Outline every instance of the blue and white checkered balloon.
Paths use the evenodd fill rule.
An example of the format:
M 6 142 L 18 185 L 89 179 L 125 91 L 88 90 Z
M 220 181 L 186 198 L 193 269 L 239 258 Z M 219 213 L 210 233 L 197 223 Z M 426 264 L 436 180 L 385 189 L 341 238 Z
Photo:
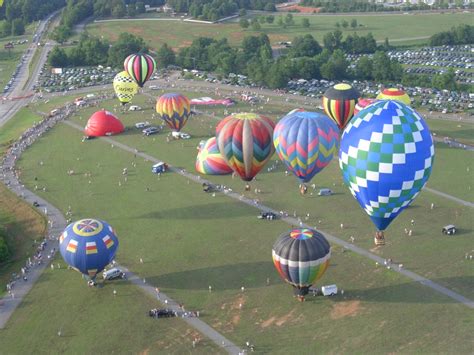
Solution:
M 340 144 L 339 161 L 344 181 L 353 195 L 372 220 L 378 230 L 385 230 L 391 222 L 405 208 L 414 200 L 426 183 L 431 173 L 434 156 L 434 148 L 432 136 L 427 125 L 419 113 L 401 102 L 389 100 L 380 100 L 361 111 L 349 122 L 342 135 Z

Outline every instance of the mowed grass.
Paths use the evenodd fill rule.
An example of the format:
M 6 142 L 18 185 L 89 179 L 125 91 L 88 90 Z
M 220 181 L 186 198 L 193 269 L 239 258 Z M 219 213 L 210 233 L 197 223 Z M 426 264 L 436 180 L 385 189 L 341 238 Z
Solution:
M 373 16 L 367 15 L 329 16 L 310 16 L 294 15 L 295 25 L 284 28 L 276 24 L 279 14 L 275 14 L 276 18 L 274 24 L 263 24 L 261 31 L 244 30 L 236 23 L 204 24 L 176 21 L 147 21 L 133 20 L 91 23 L 86 29 L 93 35 L 115 41 L 121 32 L 127 32 L 143 37 L 152 49 L 158 49 L 163 43 L 167 43 L 174 48 L 189 46 L 193 40 L 199 37 L 226 38 L 233 45 L 238 46 L 244 37 L 261 33 L 266 33 L 270 38 L 272 44 L 282 41 L 291 41 L 294 37 L 310 33 L 321 43 L 325 33 L 336 30 L 336 23 L 345 20 L 349 22 L 354 18 L 361 26 L 356 29 L 356 34 L 365 35 L 371 32 L 377 40 L 381 41 L 387 38 L 394 41 L 393 45 L 408 44 L 413 40 L 428 42 L 424 37 L 428 37 L 438 32 L 448 30 L 452 27 L 462 23 L 471 24 L 473 19 L 472 14 L 458 13 L 454 14 L 447 13 L 443 14 L 427 14 L 405 15 L 398 14 Z M 301 24 L 302 18 L 308 18 L 310 22 L 310 28 L 304 28 Z M 344 35 L 351 34 L 355 31 L 350 28 L 343 30 Z M 282 13 L 283 18 L 287 13 Z
M 78 274 L 67 269 L 63 261 L 58 257 L 53 263 L 56 269 L 47 268 L 34 287 L 24 299 L 5 328 L 0 331 L 0 340 L 2 344 L 2 353 L 19 354 L 31 353 L 33 348 L 50 353 L 97 353 L 101 354 L 120 353 L 153 353 L 184 354 L 194 352 L 202 354 L 223 352 L 214 344 L 180 319 L 153 319 L 148 317 L 147 310 L 157 307 L 157 302 L 150 297 L 146 296 L 135 286 L 127 282 L 121 281 L 98 288 L 88 288 Z M 192 341 L 196 338 L 202 339 L 197 348 L 193 350 Z M 115 289 L 116 296 L 112 295 Z
M 0 152 L 3 155 L 10 145 L 22 135 L 22 133 L 32 126 L 35 123 L 40 121 L 42 117 L 40 117 L 27 108 L 22 108 L 18 112 L 13 119 L 10 120 L 1 127 L 0 132 Z
M 26 152 L 20 162 L 22 178 L 27 185 L 39 184 L 48 188 L 42 195 L 64 211 L 71 206 L 75 219 L 92 216 L 103 218 L 115 226 L 121 242 L 117 260 L 190 309 L 201 309 L 202 319 L 240 345 L 250 339 L 258 351 L 276 353 L 348 352 L 356 349 L 361 352 L 447 352 L 468 353 L 473 348 L 469 338 L 474 316 L 462 306 L 367 260 L 333 245 L 332 266 L 319 284 L 337 283 L 346 293 L 335 298 L 309 298 L 305 304 L 296 303 L 291 296 L 291 288 L 280 281 L 271 263 L 271 247 L 276 238 L 291 227 L 280 221 L 261 221 L 256 218 L 258 210 L 223 196 L 203 193 L 200 185 L 170 173 L 158 177 L 150 172 L 151 163 L 98 139 L 81 143 L 81 132 L 61 123 Z M 387 246 L 372 250 L 469 297 L 474 297 L 472 261 L 464 260 L 464 253 L 472 249 L 472 211 L 425 192 L 419 196 L 413 207 L 408 208 L 387 231 Z M 265 169 L 251 186 L 262 190 L 261 194 L 245 193 L 278 210 L 294 211 L 308 223 L 346 239 L 353 234 L 357 244 L 368 249 L 372 248 L 374 228 L 342 183 L 337 165 L 333 163 L 314 180 L 318 187 L 331 187 L 337 194 L 328 198 L 316 197 L 315 191 L 304 197 L 299 195 L 295 178 L 285 175 L 281 164 L 276 165 L 274 156 L 271 173 Z M 143 138 L 132 126 L 135 122 L 152 119 L 153 111 L 142 95 L 134 102 L 147 108 L 144 112 L 118 114 L 129 130 L 114 139 L 193 172 L 197 142 L 211 134 L 218 117 L 195 116 L 183 130 L 194 135 L 191 140 L 166 143 L 164 134 Z M 60 291 L 64 296 L 55 300 L 59 309 L 67 309 L 69 292 L 84 293 L 83 308 L 69 312 L 74 320 L 81 311 L 88 312 L 90 302 L 96 302 L 103 311 L 92 317 L 102 324 L 111 317 L 120 324 L 136 317 L 141 321 L 131 324 L 134 333 L 149 328 L 142 311 L 150 307 L 143 299 L 130 297 L 117 312 L 112 312 L 110 286 L 95 290 L 88 289 L 77 273 L 65 270 L 65 282 L 45 279 L 43 289 L 37 289 L 36 299 L 43 300 Z M 10 324 L 11 334 L 21 334 L 20 329 L 30 321 L 25 314 L 36 314 L 41 307 L 39 301 L 24 304 L 24 316 L 15 313 Z M 462 232 L 453 239 L 441 235 L 439 227 L 454 219 Z M 209 178 L 215 182 L 231 186 L 237 191 L 243 191 L 243 182 L 228 176 Z M 88 336 L 89 342 L 100 341 L 105 334 L 113 340 L 121 336 L 112 327 Z M 77 325 L 76 339 L 67 349 L 82 351 L 81 329 L 88 324 Z M 73 120 L 83 126 L 94 109 L 85 109 Z M 117 340 L 105 350 L 128 349 L 128 343 Z M 115 101 L 103 101 L 100 106 L 114 111 Z M 413 228 L 415 234 L 411 238 L 404 235 L 403 227 Z M 41 328 L 46 318 L 35 318 L 30 322 Z M 44 344 L 39 335 L 28 344 Z M 121 172 L 126 166 L 129 172 L 126 182 Z M 67 282 L 74 283 L 75 287 L 61 287 Z M 66 174 L 71 168 L 76 172 L 72 177 Z M 437 208 L 429 210 L 430 202 L 435 202 Z M 416 226 L 409 226 L 412 218 Z M 281 112 L 291 109 L 282 107 Z
M 435 134 L 439 138 L 449 137 L 450 139 L 454 139 L 462 143 L 474 145 L 474 122 L 470 121 L 450 121 L 438 119 L 427 119 L 427 122 L 433 134 Z M 425 117 L 429 117 L 427 114 Z

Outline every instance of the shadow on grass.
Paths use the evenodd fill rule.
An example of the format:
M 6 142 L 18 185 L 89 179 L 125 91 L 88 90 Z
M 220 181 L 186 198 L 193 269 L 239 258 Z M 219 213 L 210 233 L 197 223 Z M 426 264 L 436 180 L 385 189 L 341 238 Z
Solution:
M 252 211 L 244 206 L 234 206 L 230 211 L 228 207 L 230 205 L 225 202 L 216 202 L 178 208 L 173 208 L 165 210 L 152 212 L 137 217 L 135 218 L 168 219 L 210 219 L 223 218 L 228 219 L 234 217 L 250 216 L 258 213 L 252 213 Z
M 164 288 L 184 289 L 195 290 L 207 290 L 209 286 L 212 286 L 212 290 L 239 290 L 243 286 L 247 288 L 252 288 L 265 287 L 268 276 L 274 283 L 277 278 L 272 262 L 256 262 L 252 263 L 243 263 L 204 268 L 166 274 L 147 278 L 147 281 L 154 285 L 159 285 Z
M 383 287 L 376 287 L 368 289 L 360 289 L 346 290 L 343 296 L 339 295 L 331 299 L 337 302 L 352 300 L 359 300 L 367 302 L 400 303 L 440 304 L 450 304 L 459 302 L 432 289 L 424 286 L 418 282 L 409 282 L 396 285 L 392 285 Z M 457 289 L 465 289 L 466 285 L 473 284 L 474 278 L 467 276 L 455 277 L 433 279 L 432 281 L 454 291 Z M 464 292 L 464 296 L 469 298 L 469 295 Z

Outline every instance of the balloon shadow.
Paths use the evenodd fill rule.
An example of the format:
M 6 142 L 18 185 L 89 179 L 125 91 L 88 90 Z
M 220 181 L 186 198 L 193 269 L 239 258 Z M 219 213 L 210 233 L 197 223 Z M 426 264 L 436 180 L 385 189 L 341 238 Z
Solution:
M 348 289 L 344 290 L 344 295 L 339 294 L 337 297 L 330 298 L 335 302 L 339 302 L 351 300 L 359 300 L 367 302 L 402 303 L 437 304 L 448 304 L 457 303 L 459 302 L 417 282 L 413 281 L 396 285 L 392 285 L 383 287 L 378 287 L 366 289 Z M 463 276 L 457 277 L 433 279 L 432 281 L 436 283 L 452 290 L 465 288 L 466 285 L 474 283 L 474 277 Z
M 278 278 L 272 262 L 254 262 L 252 263 L 242 263 L 203 268 L 172 273 L 146 278 L 150 283 L 165 288 L 197 290 L 206 290 L 211 286 L 213 290 L 232 290 L 230 289 L 240 290 L 242 286 L 249 288 L 256 288 L 266 286 L 268 277 L 274 282 Z
M 151 212 L 137 217 L 139 218 L 168 219 L 187 219 L 191 220 L 196 219 L 196 220 L 209 219 L 219 219 L 223 218 L 228 219 L 234 217 L 242 217 L 254 215 L 257 216 L 257 213 L 253 213 L 245 206 L 236 205 L 230 212 L 228 208 L 229 204 L 224 202 L 217 202 L 215 203 L 210 203 L 163 210 Z

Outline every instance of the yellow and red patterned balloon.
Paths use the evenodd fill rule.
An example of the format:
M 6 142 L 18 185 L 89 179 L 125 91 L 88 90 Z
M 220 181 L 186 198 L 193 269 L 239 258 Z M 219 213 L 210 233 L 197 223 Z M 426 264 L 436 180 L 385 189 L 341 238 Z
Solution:
M 407 105 L 411 105 L 411 100 L 409 96 L 406 93 L 406 92 L 400 89 L 396 88 L 387 88 L 389 89 L 385 89 L 375 97 L 379 100 L 396 100 L 401 102 Z
M 161 96 L 157 101 L 156 107 L 156 111 L 159 115 L 171 129 L 179 132 L 184 126 L 186 124 L 191 113 L 190 107 L 190 103 L 189 99 L 185 96 L 181 94 L 177 93 L 168 93 Z

